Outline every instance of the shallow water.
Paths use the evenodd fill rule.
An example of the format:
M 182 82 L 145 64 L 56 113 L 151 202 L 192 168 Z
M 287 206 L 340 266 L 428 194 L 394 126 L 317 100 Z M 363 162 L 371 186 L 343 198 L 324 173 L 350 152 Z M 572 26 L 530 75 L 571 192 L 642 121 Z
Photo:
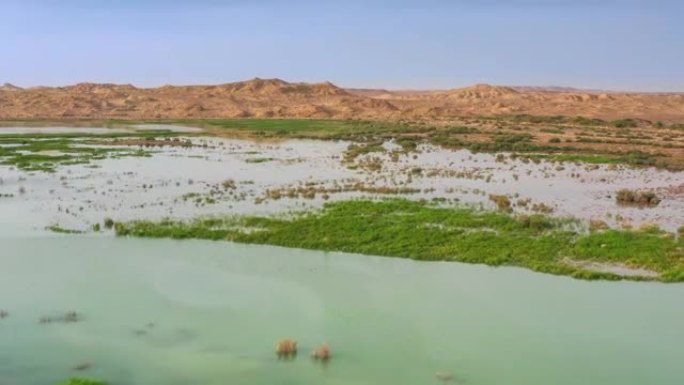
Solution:
M 449 263 L 427 263 L 396 259 L 211 242 L 127 239 L 98 236 L 36 236 L 3 238 L 0 259 L 0 305 L 11 313 L 0 325 L 0 385 L 47 385 L 76 374 L 108 379 L 114 384 L 168 385 L 181 384 L 437 384 L 436 372 L 450 372 L 462 384 L 621 384 L 678 384 L 684 376 L 684 328 L 684 286 L 640 283 L 586 282 L 532 273 L 524 270 Z M 275 359 L 274 342 L 288 336 L 298 339 L 302 353 L 291 363 Z M 335 357 L 325 366 L 311 361 L 307 354 L 320 343 L 329 343 Z M 61 314 L 72 309 L 83 315 L 82 322 L 39 324 L 40 316 Z M 80 374 L 70 368 L 87 361 L 93 367 Z
M 224 214 L 267 214 L 321 207 L 325 202 L 363 196 L 382 197 L 398 196 L 363 193 L 356 191 L 329 194 L 326 200 L 320 192 L 314 199 L 290 198 L 258 200 L 269 190 L 281 190 L 308 185 L 326 188 L 357 183 L 372 187 L 415 188 L 421 192 L 400 196 L 411 199 L 447 199 L 447 204 L 467 204 L 491 208 L 495 207 L 488 197 L 490 193 L 508 195 L 513 203 L 526 199 L 531 201 L 527 208 L 516 207 L 516 212 L 528 212 L 534 203 L 543 203 L 553 210 L 552 215 L 576 217 L 585 221 L 600 219 L 615 227 L 627 222 L 635 226 L 650 222 L 672 232 L 684 224 L 684 173 L 645 169 L 613 168 L 602 166 L 591 169 L 584 164 L 543 162 L 538 164 L 509 159 L 500 163 L 493 154 L 472 154 L 467 151 L 452 151 L 424 145 L 420 153 L 401 156 L 395 163 L 386 155 L 367 155 L 384 159 L 381 170 L 376 172 L 348 168 L 341 159 L 349 143 L 302 140 L 264 142 L 211 138 L 191 138 L 195 146 L 189 148 L 167 147 L 151 149 L 152 157 L 128 157 L 93 161 L 87 165 L 62 166 L 53 175 L 40 172 L 27 173 L 0 165 L 0 199 L 0 210 L 21 211 L 14 221 L 15 226 L 31 230 L 55 224 L 69 228 L 84 230 L 108 217 L 118 220 L 174 218 L 191 218 L 199 215 Z M 656 190 L 662 201 L 657 207 L 644 209 L 616 205 L 614 194 L 621 188 Z M 215 196 L 212 204 L 198 204 L 195 199 L 184 199 L 187 193 L 205 197 L 229 178 L 237 184 L 235 190 Z M 417 168 L 423 170 L 421 174 L 410 173 Z

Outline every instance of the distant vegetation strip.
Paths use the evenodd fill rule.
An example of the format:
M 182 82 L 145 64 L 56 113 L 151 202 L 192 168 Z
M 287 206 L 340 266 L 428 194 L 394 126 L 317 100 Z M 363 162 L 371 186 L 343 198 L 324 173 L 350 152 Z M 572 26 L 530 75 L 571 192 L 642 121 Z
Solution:
M 431 261 L 454 261 L 501 266 L 519 266 L 542 272 L 584 279 L 607 279 L 658 280 L 666 282 L 684 282 L 684 240 L 656 228 L 646 228 L 635 231 L 607 230 L 586 232 L 573 220 L 554 219 L 543 215 L 514 216 L 500 212 L 480 211 L 469 208 L 447 208 L 401 199 L 382 200 L 384 201 L 354 200 L 327 204 L 321 212 L 304 213 L 285 218 L 252 216 L 216 218 L 202 218 L 191 221 L 164 220 L 159 222 L 137 221 L 114 224 L 116 235 L 159 238 L 225 240 L 243 243 L 265 244 L 308 249 L 345 252 Z M 587 268 L 593 262 L 605 267 L 615 267 L 617 272 Z M 639 269 L 653 274 L 619 274 L 620 269 L 628 270 Z
M 23 171 L 34 171 L 55 172 L 57 167 L 78 164 L 87 164 L 94 160 L 109 158 L 132 157 L 141 157 L 150 156 L 149 152 L 143 149 L 147 144 L 154 145 L 178 142 L 180 133 L 161 130 L 101 133 L 47 133 L 25 134 L 2 134 L 0 128 L 0 164 L 14 166 Z M 138 149 L 120 144 L 134 143 L 140 147 Z
M 170 123 L 202 127 L 212 134 L 220 136 L 243 136 L 257 138 L 282 138 L 305 139 L 346 140 L 362 143 L 375 143 L 379 141 L 393 139 L 400 141 L 403 147 L 415 147 L 419 143 L 428 143 L 452 149 L 467 149 L 473 152 L 510 152 L 532 154 L 537 156 L 550 155 L 551 159 L 610 164 L 624 164 L 637 167 L 650 166 L 676 171 L 684 169 L 684 158 L 670 156 L 661 150 L 674 150 L 679 145 L 666 141 L 662 143 L 653 140 L 647 141 L 643 135 L 629 131 L 635 129 L 636 121 L 626 119 L 611 122 L 577 117 L 546 117 L 522 115 L 501 117 L 482 117 L 473 119 L 473 125 L 453 125 L 439 126 L 424 122 L 391 122 L 356 120 L 260 119 L 223 119 L 166 121 Z M 541 135 L 572 129 L 577 130 L 584 128 L 600 136 L 595 137 L 579 136 L 563 141 L 556 137 L 544 142 Z M 542 125 L 546 128 L 529 129 L 526 124 Z M 682 130 L 678 125 L 668 129 L 677 132 Z M 495 124 L 498 128 L 481 128 L 488 124 Z
M 370 152 L 384 141 L 394 139 L 407 152 L 415 150 L 420 143 L 427 143 L 451 149 L 465 149 L 475 152 L 510 152 L 525 155 L 529 158 L 604 164 L 622 164 L 638 167 L 649 166 L 676 171 L 684 170 L 684 154 L 684 147 L 679 139 L 684 128 L 679 126 L 663 127 L 653 124 L 645 134 L 634 120 L 627 119 L 608 121 L 578 117 L 513 115 L 492 117 L 473 117 L 457 123 L 445 123 L 351 120 L 301 119 L 195 119 L 138 121 L 106 120 L 93 120 L 91 126 L 123 127 L 133 124 L 169 124 L 199 127 L 205 131 L 192 133 L 154 130 L 100 134 L 41 134 L 3 135 L 0 127 L 0 162 L 16 165 L 25 170 L 55 170 L 49 163 L 62 164 L 81 163 L 83 159 L 65 154 L 60 158 L 48 158 L 42 154 L 34 154 L 43 146 L 47 150 L 61 151 L 63 142 L 87 138 L 93 141 L 106 139 L 119 140 L 119 144 L 145 144 L 123 141 L 127 136 L 152 142 L 156 139 L 184 136 L 212 135 L 232 138 L 348 140 L 365 147 L 364 152 Z M 25 145 L 40 139 L 43 143 L 21 148 L 11 148 L 2 144 L 20 142 Z M 96 158 L 111 150 L 99 149 L 100 153 L 84 154 L 88 158 Z M 88 121 L 66 121 L 59 124 L 88 125 Z M 28 150 L 29 154 L 19 154 L 23 150 Z M 67 152 L 77 152 L 70 147 Z M 41 122 L 27 122 L 35 125 Z

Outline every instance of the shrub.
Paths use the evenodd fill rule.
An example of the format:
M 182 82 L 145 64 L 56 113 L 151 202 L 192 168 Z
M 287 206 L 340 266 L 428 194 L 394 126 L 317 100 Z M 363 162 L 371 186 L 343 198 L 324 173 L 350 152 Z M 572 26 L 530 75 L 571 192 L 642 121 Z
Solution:
M 222 182 L 222 187 L 227 190 L 230 189 L 234 189 L 236 188 L 236 184 L 234 180 L 232 179 L 227 179 Z
M 532 211 L 540 213 L 544 213 L 548 214 L 553 212 L 554 208 L 550 206 L 543 203 L 534 203 L 532 206 Z
M 613 126 L 617 128 L 633 128 L 637 127 L 637 123 L 635 120 L 631 119 L 622 119 L 618 120 L 615 120 L 610 123 Z
M 524 227 L 532 229 L 539 230 L 548 229 L 553 227 L 553 223 L 547 217 L 537 214 L 532 215 L 521 215 L 517 217 L 518 222 Z
M 605 221 L 597 219 L 591 219 L 589 225 L 590 230 L 593 231 L 605 230 L 610 229 L 608 225 Z
M 655 207 L 660 203 L 660 199 L 655 192 L 651 191 L 638 191 L 626 189 L 622 189 L 617 191 L 616 195 L 616 199 L 617 203 L 621 205 L 625 205 L 645 207 Z
M 499 210 L 505 212 L 510 212 L 512 211 L 511 202 L 509 198 L 507 196 L 503 195 L 490 194 L 489 199 L 496 204 Z

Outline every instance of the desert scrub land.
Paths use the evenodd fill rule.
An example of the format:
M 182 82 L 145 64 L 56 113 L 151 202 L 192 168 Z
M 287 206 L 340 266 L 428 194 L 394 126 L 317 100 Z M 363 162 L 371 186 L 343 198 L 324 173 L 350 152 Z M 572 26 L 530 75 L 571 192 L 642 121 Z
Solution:
M 158 222 L 136 221 L 114 224 L 117 236 L 151 237 L 157 238 L 226 240 L 243 243 L 265 244 L 299 248 L 407 258 L 428 261 L 453 261 L 488 264 L 494 266 L 519 266 L 542 272 L 584 279 L 607 279 L 658 280 L 666 282 L 684 282 L 684 240 L 654 227 L 646 227 L 636 231 L 612 230 L 586 232 L 576 221 L 568 219 L 555 219 L 539 214 L 515 216 L 504 213 L 475 210 L 471 208 L 445 208 L 403 199 L 380 200 L 382 201 L 358 200 L 344 201 L 326 204 L 322 211 L 296 214 L 286 217 L 243 216 L 219 218 L 215 217 L 186 221 L 163 220 Z

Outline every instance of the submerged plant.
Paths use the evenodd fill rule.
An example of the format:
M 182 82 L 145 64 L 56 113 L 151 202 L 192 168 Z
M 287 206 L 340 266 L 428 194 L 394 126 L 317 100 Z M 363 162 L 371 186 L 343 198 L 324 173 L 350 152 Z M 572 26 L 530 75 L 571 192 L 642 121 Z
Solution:
M 100 380 L 91 379 L 83 378 L 72 378 L 68 380 L 59 384 L 60 385 L 107 385 L 107 382 Z

